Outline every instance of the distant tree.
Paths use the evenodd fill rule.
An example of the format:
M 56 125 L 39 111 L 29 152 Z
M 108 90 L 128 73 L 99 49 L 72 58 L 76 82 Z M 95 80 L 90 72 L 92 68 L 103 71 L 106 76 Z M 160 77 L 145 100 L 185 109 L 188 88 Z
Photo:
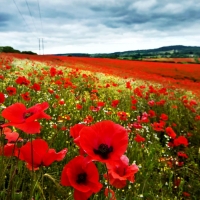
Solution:
M 25 54 L 36 55 L 38 54 L 31 51 L 23 51 L 20 53 Z
M 195 55 L 194 58 L 194 59 L 196 63 L 200 63 L 199 58 L 199 57 Z
M 4 46 L 2 50 L 2 52 L 7 53 L 22 53 L 20 51 L 15 49 L 12 47 L 8 46 Z

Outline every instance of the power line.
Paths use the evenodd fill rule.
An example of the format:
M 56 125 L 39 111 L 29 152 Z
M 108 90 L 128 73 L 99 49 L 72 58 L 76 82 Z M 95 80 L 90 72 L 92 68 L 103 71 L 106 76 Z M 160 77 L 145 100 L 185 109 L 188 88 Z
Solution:
M 42 31 L 43 34 L 43 26 L 41 14 L 40 8 L 39 1 L 37 0 L 39 13 L 41 25 Z
M 28 4 L 27 0 L 25 0 L 26 2 L 27 7 L 29 11 L 29 13 L 31 17 L 33 24 L 34 27 L 36 32 L 37 32 L 37 30 L 35 26 L 34 20 L 30 9 Z
M 22 14 L 22 13 L 16 3 L 15 0 L 13 0 L 14 3 L 17 8 L 17 9 L 19 13 L 23 19 L 27 27 L 31 33 L 32 33 L 37 37 L 34 32 L 31 31 L 33 30 L 31 30 L 29 25 L 27 23 L 23 15 Z M 41 53 L 42 55 L 42 52 L 44 56 L 44 43 L 43 38 L 38 38 L 39 40 L 39 54 Z M 26 2 L 27 7 L 29 11 L 30 16 L 31 16 L 34 27 L 36 31 L 37 32 L 33 18 L 30 8 L 28 4 L 27 0 L 25 0 Z M 39 1 L 37 0 L 38 4 L 38 8 L 39 12 L 41 25 L 42 29 L 42 33 L 43 31 L 43 27 L 41 15 Z
M 26 21 L 23 16 L 16 3 L 15 0 L 13 0 L 14 3 L 17 8 L 17 9 L 24 21 L 26 25 L 30 32 L 32 32 Z

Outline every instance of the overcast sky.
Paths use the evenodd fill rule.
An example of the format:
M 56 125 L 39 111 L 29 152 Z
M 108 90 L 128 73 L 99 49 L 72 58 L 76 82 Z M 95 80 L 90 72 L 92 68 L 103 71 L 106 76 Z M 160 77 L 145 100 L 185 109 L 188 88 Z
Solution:
M 43 38 L 44 42 L 44 53 L 48 54 L 59 53 L 104 53 L 120 51 L 155 48 L 171 45 L 177 45 L 200 46 L 200 0 L 107 0 L 16 0 L 0 0 L 0 46 L 11 46 L 22 51 L 29 50 L 39 53 L 39 38 Z

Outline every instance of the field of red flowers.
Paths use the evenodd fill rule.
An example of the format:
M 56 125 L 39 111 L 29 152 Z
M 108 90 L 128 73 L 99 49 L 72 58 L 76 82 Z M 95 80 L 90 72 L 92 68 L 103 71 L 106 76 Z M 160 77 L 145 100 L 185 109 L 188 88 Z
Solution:
M 149 81 L 153 81 L 165 85 L 177 88 L 180 88 L 193 91 L 198 95 L 200 86 L 200 64 L 190 64 L 170 63 L 137 61 L 117 60 L 113 59 L 91 58 L 74 57 L 56 56 L 35 56 L 16 54 L 10 54 L 11 56 L 22 59 L 27 58 L 33 60 L 41 61 L 51 65 L 62 65 L 67 66 L 71 68 L 75 68 L 97 72 L 102 72 L 107 74 L 114 75 L 124 78 L 127 77 L 131 77 L 135 79 L 140 79 Z
M 200 85 L 200 70 L 199 65 L 191 64 L 157 63 L 134 61 L 126 61 L 107 59 L 83 58 L 48 56 L 36 56 L 12 54 L 0 54 L 0 181 L 0 199 L 18 199 L 43 200 L 50 199 L 101 200 L 105 199 L 114 200 L 129 199 L 133 200 L 146 199 L 150 200 L 159 199 L 199 199 L 200 193 L 200 147 L 200 106 L 198 97 Z

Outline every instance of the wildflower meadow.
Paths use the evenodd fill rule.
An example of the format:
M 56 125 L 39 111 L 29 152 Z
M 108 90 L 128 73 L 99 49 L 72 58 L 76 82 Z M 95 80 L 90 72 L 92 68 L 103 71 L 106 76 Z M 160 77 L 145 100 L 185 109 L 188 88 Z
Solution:
M 141 200 L 183 200 L 191 199 L 198 200 L 200 196 L 200 82 L 200 64 L 159 63 L 136 61 L 129 61 L 106 59 L 63 57 L 55 56 L 38 56 L 11 54 L 0 54 L 0 199 L 4 200 L 65 200 Z

